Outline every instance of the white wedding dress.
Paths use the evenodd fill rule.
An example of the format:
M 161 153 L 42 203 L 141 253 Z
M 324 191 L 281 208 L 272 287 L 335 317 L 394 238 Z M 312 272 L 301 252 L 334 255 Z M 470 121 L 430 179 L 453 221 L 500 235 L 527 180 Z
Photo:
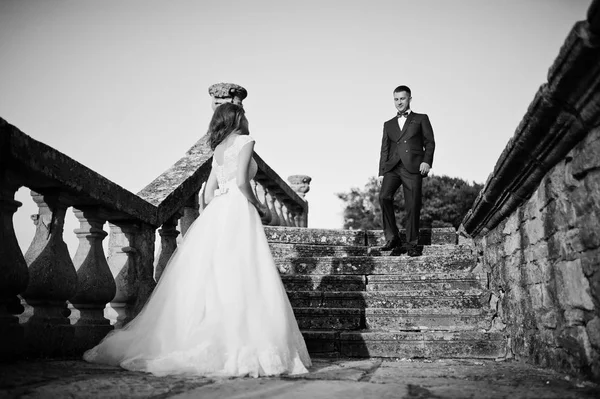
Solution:
M 190 227 L 185 237 L 167 265 L 151 297 L 137 317 L 122 329 L 113 331 L 99 344 L 84 354 L 84 359 L 89 362 L 117 365 L 130 370 L 150 372 L 156 375 L 183 374 L 210 376 L 262 376 L 306 373 L 311 363 L 306 347 L 270 251 L 259 215 L 239 189 L 236 182 L 239 150 L 253 139 L 248 135 L 233 137 L 229 148 L 224 149 L 223 165 L 219 165 L 213 156 L 212 166 L 216 172 L 219 187 L 214 198 Z M 252 179 L 257 172 L 256 163 L 252 159 L 249 172 Z

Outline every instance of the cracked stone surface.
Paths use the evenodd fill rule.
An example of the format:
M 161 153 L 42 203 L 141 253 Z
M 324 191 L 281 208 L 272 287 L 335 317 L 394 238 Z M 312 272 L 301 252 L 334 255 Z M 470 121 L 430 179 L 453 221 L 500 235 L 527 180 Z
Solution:
M 242 378 L 220 379 L 186 376 L 156 377 L 150 374 L 128 371 L 115 367 L 89 364 L 78 360 L 42 360 L 0 364 L 0 398 L 230 398 L 391 398 L 595 398 L 600 396 L 600 386 L 587 381 L 575 379 L 567 375 L 517 362 L 501 362 L 458 359 L 432 360 L 404 360 L 392 361 L 377 359 L 354 360 L 344 359 L 320 359 L 316 358 L 308 374 L 296 376 L 284 376 L 273 378 Z

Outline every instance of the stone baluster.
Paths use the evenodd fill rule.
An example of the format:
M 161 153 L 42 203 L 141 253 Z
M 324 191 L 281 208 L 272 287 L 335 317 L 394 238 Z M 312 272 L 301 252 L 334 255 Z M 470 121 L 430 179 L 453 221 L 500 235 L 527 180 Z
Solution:
M 116 294 L 105 310 L 104 315 L 113 325 L 115 329 L 120 328 L 127 323 L 133 318 L 131 305 L 136 295 L 137 285 L 138 283 L 136 270 L 137 252 L 134 241 L 140 227 L 138 223 L 132 222 L 121 222 L 118 224 L 109 224 L 110 229 L 107 261 L 116 285 Z
M 201 187 L 199 191 L 199 213 L 200 213 L 205 209 L 206 205 L 205 197 L 206 189 L 206 182 L 204 182 Z
M 276 199 L 275 203 L 275 207 L 276 213 L 278 217 L 278 226 L 285 226 L 286 224 L 283 212 L 283 203 L 278 199 Z
M 180 228 L 182 236 L 184 236 L 191 225 L 196 219 L 200 215 L 199 209 L 200 207 L 199 192 L 196 192 L 188 199 L 183 209 L 182 216 L 180 220 Z M 158 277 L 156 280 L 158 281 Z
M 293 175 L 288 177 L 288 181 L 292 189 L 303 199 L 305 199 L 305 195 L 310 189 L 310 183 L 312 180 L 312 178 L 306 175 Z M 308 227 L 308 208 L 303 212 L 295 215 L 295 225 L 299 227 Z
M 256 195 L 259 202 L 260 203 L 265 206 L 266 210 L 266 215 L 262 218 L 263 222 L 263 224 L 269 225 L 271 220 L 271 217 L 270 210 L 268 207 L 267 193 L 264 187 L 261 183 L 257 183 L 256 186 Z
M 299 212 L 295 212 L 293 218 L 294 216 L 294 225 L 297 227 L 305 227 L 303 226 L 302 226 L 302 222 L 303 214 Z
M 26 289 L 29 278 L 27 264 L 19 247 L 15 234 L 13 220 L 13 215 L 22 204 L 14 199 L 14 195 L 19 187 L 10 183 L 1 170 L 0 173 L 0 271 L 0 327 L 0 358 L 8 359 L 22 352 L 24 332 L 23 327 L 19 325 L 18 318 L 13 314 L 22 312 L 17 295 Z
M 289 211 L 286 204 L 284 202 L 282 205 L 282 213 L 284 222 L 283 225 L 284 226 L 290 227 L 291 225 L 289 218 Z
M 78 278 L 76 271 L 63 238 L 64 222 L 69 203 L 63 194 L 56 190 L 50 190 L 43 193 L 31 192 L 32 198 L 39 208 L 39 215 L 33 218 L 36 228 L 34 238 L 25 255 L 30 277 L 28 287 L 22 295 L 29 307 L 22 320 L 26 329 L 25 333 L 29 348 L 34 353 L 49 356 L 57 356 L 70 354 L 73 349 L 74 331 L 69 320 L 69 312 L 67 302 L 77 292 Z
M 288 216 L 287 218 L 289 222 L 289 226 L 294 227 L 296 227 L 294 217 L 294 213 L 290 210 L 292 209 L 288 208 Z
M 135 264 L 136 268 L 136 283 L 135 292 L 132 305 L 132 316 L 137 315 L 147 301 L 156 285 L 154 278 L 154 259 L 156 235 L 156 227 L 143 223 L 141 223 L 134 239 L 134 243 L 136 260 Z
M 107 333 L 113 329 L 108 319 L 104 317 L 105 305 L 114 299 L 116 292 L 116 285 L 103 250 L 102 241 L 107 235 L 103 228 L 106 218 L 98 207 L 82 207 L 78 209 L 74 209 L 74 213 L 80 223 L 80 228 L 74 230 L 79 240 L 79 245 L 73 260 L 79 281 L 76 295 L 70 301 L 74 310 L 70 318 L 74 324 L 77 347 L 77 352 L 90 348 L 98 343 Z
M 280 223 L 279 215 L 278 215 L 275 204 L 276 200 L 276 198 L 275 194 L 271 192 L 271 189 L 268 189 L 266 195 L 266 204 L 269 209 L 271 217 L 271 220 L 269 224 L 271 226 L 278 226 Z
M 180 233 L 177 229 L 177 223 L 181 214 L 177 213 L 163 223 L 162 228 L 158 230 L 161 240 L 161 249 L 156 262 L 154 278 L 156 282 L 158 282 L 167 264 L 177 247 L 177 237 Z

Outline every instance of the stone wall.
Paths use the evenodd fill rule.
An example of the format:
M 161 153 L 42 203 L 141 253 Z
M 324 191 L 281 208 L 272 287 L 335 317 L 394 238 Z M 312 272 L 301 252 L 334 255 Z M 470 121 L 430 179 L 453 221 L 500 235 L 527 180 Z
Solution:
M 542 179 L 541 183 L 528 200 L 483 237 L 476 238 L 475 242 L 482 255 L 481 261 L 488 274 L 493 303 L 497 300 L 497 314 L 500 322 L 505 324 L 511 341 L 510 345 L 515 357 L 529 359 L 536 363 L 590 376 L 600 377 L 600 144 L 600 129 L 594 130 Z
M 575 24 L 548 73 L 548 82 L 540 87 L 516 131 L 499 158 L 494 169 L 464 220 L 461 228 L 463 242 L 472 239 L 480 255 L 479 266 L 487 272 L 491 311 L 497 310 L 493 328 L 506 331 L 513 357 L 600 380 L 600 73 L 600 0 L 593 0 L 585 20 Z

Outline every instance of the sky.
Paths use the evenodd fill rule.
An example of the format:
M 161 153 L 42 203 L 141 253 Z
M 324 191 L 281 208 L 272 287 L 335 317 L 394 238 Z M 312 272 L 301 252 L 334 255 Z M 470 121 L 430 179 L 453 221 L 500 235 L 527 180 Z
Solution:
M 140 190 L 176 162 L 206 131 L 212 112 L 207 88 L 215 82 L 233 82 L 245 87 L 249 94 L 244 103 L 256 151 L 284 179 L 294 174 L 311 175 L 309 227 L 341 228 L 343 207 L 336 194 L 360 186 L 377 174 L 383 122 L 394 116 L 393 88 L 404 83 L 412 89 L 412 110 L 429 115 L 437 143 L 432 173 L 462 178 L 470 182 L 483 183 L 521 120 L 574 23 L 584 19 L 591 0 L 367 0 L 241 1 L 152 0 L 104 1 L 78 0 L 0 0 L 0 116 L 33 138 L 50 145 L 134 193 Z M 15 197 L 24 204 L 13 217 L 20 246 L 27 249 L 35 230 L 29 216 L 38 211 L 25 187 Z M 78 241 L 71 232 L 78 224 L 70 211 L 65 227 L 65 239 L 73 256 Z

